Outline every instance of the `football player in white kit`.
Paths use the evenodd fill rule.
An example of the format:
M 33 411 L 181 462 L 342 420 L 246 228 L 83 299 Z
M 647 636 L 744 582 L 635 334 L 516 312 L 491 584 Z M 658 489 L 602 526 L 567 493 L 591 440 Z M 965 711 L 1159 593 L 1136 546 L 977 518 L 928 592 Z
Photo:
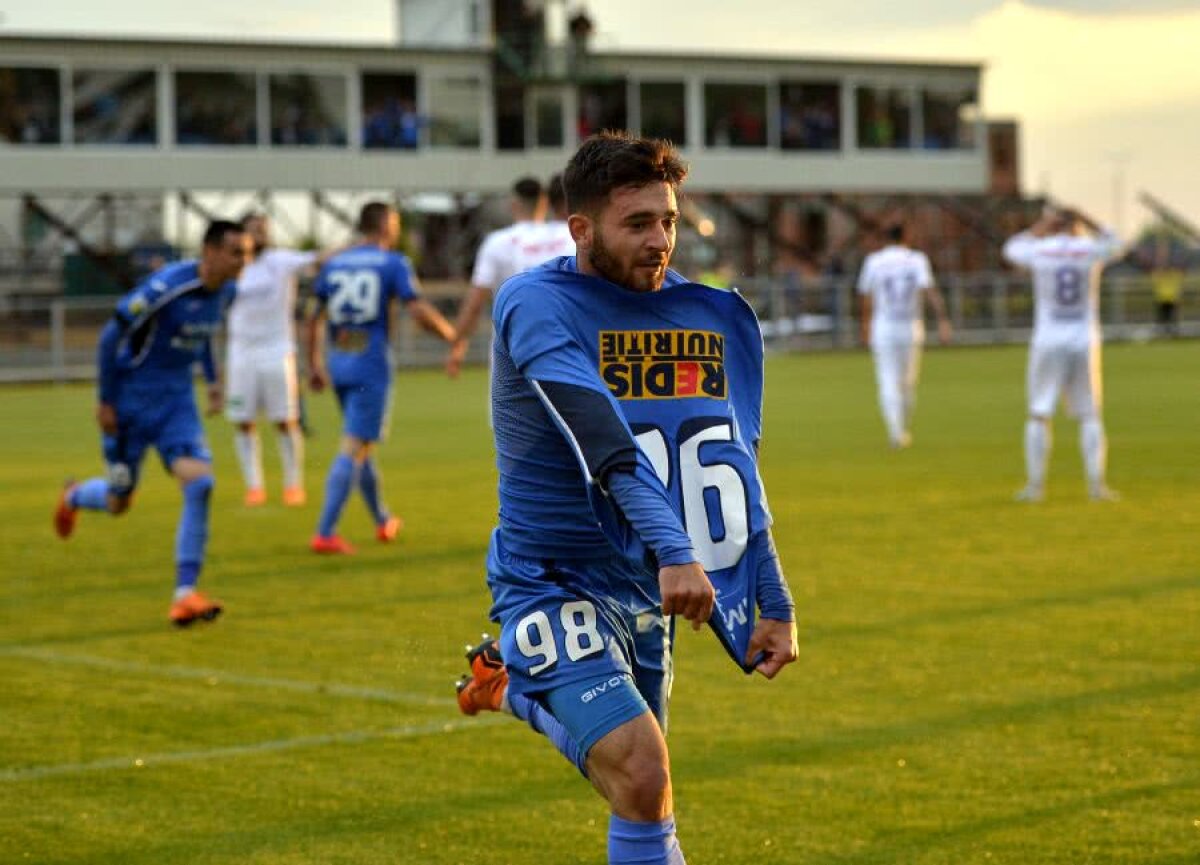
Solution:
M 911 444 L 910 422 L 915 405 L 915 395 L 924 340 L 924 303 L 928 303 L 936 314 L 939 340 L 946 344 L 952 335 L 942 296 L 936 286 L 928 256 L 905 245 L 905 228 L 898 224 L 885 229 L 888 245 L 866 257 L 858 281 L 860 300 L 860 325 L 863 342 L 869 343 L 874 359 L 880 406 L 891 447 L 899 450 Z
M 1028 415 L 1024 437 L 1027 484 L 1017 495 L 1018 500 L 1034 502 L 1042 500 L 1051 443 L 1051 421 L 1061 395 L 1065 393 L 1071 412 L 1080 423 L 1080 444 L 1090 498 L 1106 501 L 1117 497 L 1106 485 L 1106 443 L 1102 415 L 1101 336 L 1099 317 L 1099 284 L 1104 263 L 1115 255 L 1120 245 L 1115 235 L 1071 210 L 1047 210 L 1031 228 L 1007 240 L 1002 253 L 1010 263 L 1032 272 L 1035 316 L 1027 369 Z
M 562 192 L 561 178 L 556 175 L 558 182 L 558 201 L 553 222 L 545 222 L 548 203 L 547 195 L 538 179 L 527 177 L 519 179 L 512 188 L 510 206 L 514 223 L 487 234 L 477 254 L 471 280 L 472 285 L 460 308 L 455 325 L 459 339 L 451 346 L 445 366 L 447 374 L 453 377 L 457 375 L 469 346 L 469 338 L 476 328 L 483 309 L 495 290 L 510 277 L 538 265 L 551 258 L 563 255 L 575 255 L 575 246 L 565 222 L 565 197 Z
M 266 502 L 259 438 L 255 422 L 260 411 L 276 426 L 283 473 L 283 503 L 289 506 L 302 506 L 306 499 L 303 475 L 303 437 L 300 427 L 294 320 L 298 274 L 317 265 L 320 253 L 271 247 L 269 218 L 264 214 L 251 213 L 240 222 L 253 240 L 255 256 L 244 268 L 237 284 L 237 293 L 228 318 L 226 415 L 236 425 L 235 450 L 246 484 L 245 505 L 254 507 Z

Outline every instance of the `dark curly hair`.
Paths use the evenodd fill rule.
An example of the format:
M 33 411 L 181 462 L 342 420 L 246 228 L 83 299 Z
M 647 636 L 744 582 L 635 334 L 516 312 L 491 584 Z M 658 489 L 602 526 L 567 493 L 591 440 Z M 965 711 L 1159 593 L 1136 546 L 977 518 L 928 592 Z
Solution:
M 682 161 L 670 141 L 632 136 L 623 131 L 604 131 L 585 140 L 570 160 L 563 175 L 563 183 L 570 212 L 594 211 L 604 204 L 613 190 L 627 186 L 641 187 L 653 183 L 664 182 L 677 189 L 687 176 L 688 166 Z

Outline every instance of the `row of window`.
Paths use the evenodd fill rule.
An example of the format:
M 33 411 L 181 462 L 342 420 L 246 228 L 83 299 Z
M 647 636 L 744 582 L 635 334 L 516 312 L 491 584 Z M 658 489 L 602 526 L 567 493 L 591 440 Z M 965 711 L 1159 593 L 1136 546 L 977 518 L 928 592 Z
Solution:
M 178 70 L 173 73 L 174 143 L 180 146 L 346 147 L 351 141 L 350 87 L 346 75 L 199 71 Z M 0 67 L 0 144 L 56 144 L 155 145 L 160 143 L 158 77 L 154 69 L 74 69 L 69 76 L 69 95 L 58 68 Z M 704 147 L 832 151 L 843 146 L 843 85 L 838 82 L 782 82 L 777 84 L 705 82 L 703 89 Z M 357 76 L 362 109 L 357 137 L 364 149 L 415 149 L 426 146 L 479 148 L 484 91 L 478 77 L 430 77 L 420 97 L 416 73 L 363 72 Z M 974 91 L 857 86 L 852 93 L 856 146 L 866 149 L 958 149 L 975 147 L 976 101 Z M 683 81 L 641 82 L 634 89 L 619 81 L 579 85 L 574 129 L 580 140 L 598 129 L 631 127 L 630 98 L 635 99 L 640 132 L 689 146 L 687 87 Z M 566 101 L 563 87 L 496 92 L 496 142 L 498 149 L 555 148 L 567 145 Z M 64 93 L 70 122 L 64 124 Z

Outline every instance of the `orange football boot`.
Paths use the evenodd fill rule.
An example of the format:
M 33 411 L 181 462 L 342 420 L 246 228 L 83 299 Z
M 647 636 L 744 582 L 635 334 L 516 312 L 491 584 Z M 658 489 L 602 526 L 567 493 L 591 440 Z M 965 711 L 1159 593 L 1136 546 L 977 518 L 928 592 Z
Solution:
M 481 711 L 501 711 L 508 683 L 508 677 L 497 641 L 484 634 L 484 641 L 465 654 L 472 672 L 456 683 L 457 701 L 461 712 L 472 717 Z
M 327 536 L 314 535 L 310 541 L 309 547 L 314 553 L 332 555 L 352 555 L 355 551 L 354 547 L 338 535 Z
M 197 591 L 193 591 L 172 603 L 169 614 L 170 621 L 178 627 L 186 627 L 198 620 L 210 621 L 214 620 L 221 614 L 223 607 L 221 603 L 210 599 Z
M 78 510 L 69 504 L 69 496 L 78 484 L 68 481 L 60 492 L 53 519 L 55 531 L 59 537 L 65 540 L 72 534 L 77 520 Z
M 246 490 L 244 498 L 244 505 L 247 507 L 258 507 L 264 505 L 267 500 L 265 489 L 261 488 L 251 488 Z
M 383 543 L 388 543 L 394 540 L 402 529 L 404 525 L 403 521 L 399 516 L 391 515 L 384 523 L 377 526 L 376 531 L 377 540 Z
M 284 505 L 290 507 L 299 507 L 305 505 L 307 500 L 305 488 L 298 486 L 288 487 L 283 490 L 282 499 Z

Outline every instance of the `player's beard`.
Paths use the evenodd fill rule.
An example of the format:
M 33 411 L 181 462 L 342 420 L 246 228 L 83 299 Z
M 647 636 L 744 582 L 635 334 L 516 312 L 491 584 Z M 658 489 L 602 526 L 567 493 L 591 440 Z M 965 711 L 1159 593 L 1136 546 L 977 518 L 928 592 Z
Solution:
M 646 268 L 636 266 L 642 264 L 636 257 L 627 263 L 621 261 L 610 251 L 597 227 L 593 232 L 592 243 L 588 253 L 589 260 L 593 269 L 604 278 L 634 292 L 653 292 L 661 289 L 665 277 L 669 256 L 663 260 L 661 266 L 651 271 Z

